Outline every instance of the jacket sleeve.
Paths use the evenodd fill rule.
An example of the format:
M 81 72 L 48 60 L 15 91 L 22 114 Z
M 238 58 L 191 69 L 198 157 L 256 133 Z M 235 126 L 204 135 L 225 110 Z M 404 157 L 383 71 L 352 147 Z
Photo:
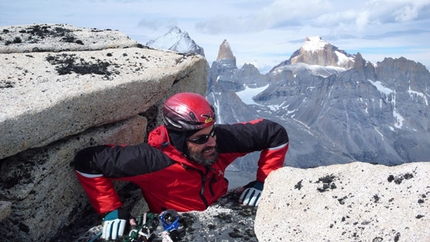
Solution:
M 112 184 L 111 180 L 135 176 L 150 173 L 164 168 L 174 163 L 161 151 L 146 144 L 141 144 L 134 146 L 114 146 L 104 145 L 86 148 L 77 153 L 73 162 L 77 177 L 89 198 L 90 202 L 96 211 L 100 214 L 112 211 L 122 206 L 120 199 Z
M 248 153 L 256 151 L 261 151 L 258 163 L 257 180 L 263 182 L 271 171 L 275 170 L 283 166 L 288 148 L 289 144 L 289 139 L 286 129 L 278 123 L 265 119 L 258 119 L 251 122 L 227 125 L 218 125 L 216 130 L 217 140 L 217 144 L 221 152 L 231 153 L 236 152 Z

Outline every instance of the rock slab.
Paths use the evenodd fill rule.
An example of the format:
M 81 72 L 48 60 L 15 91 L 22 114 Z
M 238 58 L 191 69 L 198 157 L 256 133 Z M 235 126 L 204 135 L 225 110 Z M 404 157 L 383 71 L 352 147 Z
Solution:
M 189 91 L 204 93 L 207 86 L 206 75 L 206 59 L 197 55 L 183 55 L 135 46 L 120 48 L 122 46 L 129 46 L 131 41 L 119 33 L 110 31 L 98 31 L 96 37 L 88 34 L 92 32 L 65 26 L 59 27 L 55 25 L 45 29 L 58 34 L 43 37 L 43 52 L 26 52 L 26 48 L 38 43 L 28 43 L 29 39 L 21 36 L 27 34 L 26 29 L 34 29 L 34 26 L 28 26 L 21 31 L 16 31 L 14 26 L 3 29 L 0 36 L 3 41 L 13 38 L 10 33 L 18 34 L 19 41 L 13 42 L 0 49 L 0 65 L 3 69 L 0 73 L 0 139 L 0 159 L 11 156 L 28 149 L 47 145 L 55 141 L 84 131 L 89 128 L 126 119 L 143 112 L 164 98 L 177 82 L 184 87 L 189 85 Z M 82 44 L 64 42 L 62 33 L 78 35 L 83 40 Z M 105 49 L 93 50 L 95 41 L 98 48 Z M 82 51 L 83 47 L 92 51 Z M 8 53 L 14 49 L 18 53 Z
M 271 173 L 266 181 L 260 205 L 257 212 L 255 224 L 255 231 L 259 241 L 430 241 L 430 163 L 426 162 L 409 163 L 397 166 L 372 165 L 368 163 L 355 162 L 349 164 L 328 166 L 309 169 L 301 169 L 285 167 Z

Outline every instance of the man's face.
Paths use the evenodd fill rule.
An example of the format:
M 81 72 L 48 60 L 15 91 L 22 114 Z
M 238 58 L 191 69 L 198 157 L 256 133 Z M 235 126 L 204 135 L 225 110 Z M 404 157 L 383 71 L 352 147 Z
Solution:
M 199 131 L 191 136 L 187 139 L 187 143 L 189 152 L 189 156 L 191 160 L 202 165 L 206 166 L 210 166 L 214 164 L 218 159 L 219 154 L 218 153 L 216 143 L 216 137 L 214 131 L 214 127 L 213 125 Z

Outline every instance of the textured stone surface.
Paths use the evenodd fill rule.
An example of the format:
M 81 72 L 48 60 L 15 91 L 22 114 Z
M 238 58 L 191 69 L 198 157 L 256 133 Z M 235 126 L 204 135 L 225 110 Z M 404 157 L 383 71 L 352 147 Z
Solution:
M 75 51 L 97 50 L 111 48 L 123 48 L 134 47 L 138 45 L 137 41 L 131 39 L 126 35 L 118 31 L 108 30 L 100 30 L 92 28 L 79 28 L 65 24 L 29 24 L 25 25 L 7 26 L 2 28 L 0 34 L 0 53 L 44 52 Z
M 96 51 L 51 53 L 52 52 L 0 54 L 0 63 L 2 70 L 0 77 L 0 134 L 2 138 L 0 142 L 0 159 L 16 154 L 21 151 L 31 148 L 43 146 L 57 140 L 80 132 L 91 127 L 121 120 L 145 111 L 166 95 L 175 83 L 182 81 L 181 85 L 186 85 L 187 80 L 197 80 L 186 87 L 190 91 L 204 93 L 207 85 L 206 80 L 206 62 L 204 58 L 199 56 L 187 56 L 159 51 L 140 48 L 129 48 L 125 49 L 108 49 Z
M 0 172 L 0 196 L 13 204 L 9 216 L 0 222 L 0 234 L 3 241 L 43 241 L 53 236 L 59 228 L 69 225 L 77 220 L 89 203 L 87 197 L 79 183 L 70 164 L 76 152 L 84 147 L 100 144 L 137 144 L 142 142 L 146 134 L 146 119 L 137 115 L 129 120 L 110 125 L 95 128 L 88 132 L 42 148 L 29 150 L 6 159 L 2 160 Z
M 151 50 L 135 42 L 117 31 L 105 31 L 81 29 L 63 25 L 32 25 L 27 27 L 17 26 L 4 27 L 0 34 L 5 46 L 0 47 L 0 120 L 0 237 L 2 241 L 50 241 L 62 228 L 66 231 L 77 224 L 82 226 L 81 222 L 90 209 L 90 204 L 70 165 L 76 152 L 88 146 L 104 144 L 124 144 L 131 145 L 145 142 L 147 131 L 160 124 L 162 105 L 167 97 L 178 92 L 189 91 L 204 94 L 207 88 L 207 62 L 203 57 L 194 55 L 185 55 L 157 50 Z M 116 182 L 115 186 L 121 190 L 127 190 L 124 183 Z
M 311 169 L 283 168 L 271 173 L 266 181 L 261 202 L 258 209 L 255 224 L 255 231 L 259 241 L 405 241 L 427 241 L 430 236 L 430 212 L 429 208 L 430 200 L 430 163 L 426 162 L 411 163 L 395 166 L 374 165 L 366 163 L 355 162 L 349 164 L 320 167 Z

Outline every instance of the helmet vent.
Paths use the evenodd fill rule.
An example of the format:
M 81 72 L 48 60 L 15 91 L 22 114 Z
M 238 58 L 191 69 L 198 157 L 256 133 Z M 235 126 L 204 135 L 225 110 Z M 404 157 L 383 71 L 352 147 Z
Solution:
M 195 122 L 197 119 L 194 113 L 192 112 L 190 112 L 189 115 Z

